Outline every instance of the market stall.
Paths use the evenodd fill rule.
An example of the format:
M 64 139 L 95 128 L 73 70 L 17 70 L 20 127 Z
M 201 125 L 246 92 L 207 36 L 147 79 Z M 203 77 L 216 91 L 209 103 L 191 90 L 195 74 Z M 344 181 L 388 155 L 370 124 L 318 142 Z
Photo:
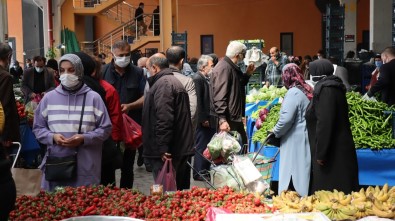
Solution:
M 393 132 L 392 128 L 394 119 L 391 113 L 391 108 L 380 102 L 372 102 L 368 103 L 362 100 L 360 94 L 353 92 L 347 93 L 347 98 L 349 105 L 349 114 L 353 136 L 356 148 L 359 171 L 359 179 L 360 185 L 382 185 L 387 182 L 390 186 L 395 186 L 395 172 L 393 166 L 395 163 L 395 139 L 392 138 Z M 277 121 L 273 115 L 279 115 L 271 112 L 267 118 L 271 122 L 264 122 L 260 131 L 255 125 L 257 117 L 253 112 L 247 120 L 247 134 L 249 137 L 249 151 L 253 152 L 258 150 L 260 146 L 260 140 L 266 135 L 266 131 L 271 129 L 273 125 L 268 126 L 266 125 Z M 261 153 L 265 156 L 270 157 L 277 153 L 278 147 L 264 147 Z M 272 172 L 272 180 L 278 181 L 279 164 L 278 157 L 276 162 L 274 163 Z M 262 102 L 266 104 L 271 102 Z M 274 110 L 279 112 L 279 109 Z

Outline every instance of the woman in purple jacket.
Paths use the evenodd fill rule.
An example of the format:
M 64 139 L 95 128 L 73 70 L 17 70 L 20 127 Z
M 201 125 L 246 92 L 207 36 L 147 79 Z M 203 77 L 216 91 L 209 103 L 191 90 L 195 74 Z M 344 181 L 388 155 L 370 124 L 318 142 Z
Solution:
M 61 181 L 47 181 L 43 172 L 41 188 L 51 191 L 58 186 L 71 186 L 76 187 L 78 186 L 100 184 L 102 144 L 109 136 L 112 128 L 110 119 L 105 106 L 100 96 L 84 84 L 82 78 L 84 72 L 84 68 L 80 59 L 77 55 L 71 54 L 66 54 L 60 58 L 59 65 L 60 79 L 61 83 L 56 89 L 46 94 L 35 111 L 33 131 L 39 141 L 47 146 L 48 148 L 40 168 L 45 172 L 45 168 L 46 160 L 48 155 L 60 157 L 69 156 L 77 151 L 77 172 L 76 177 L 69 180 Z M 80 135 L 78 132 L 84 95 L 86 93 L 86 99 Z

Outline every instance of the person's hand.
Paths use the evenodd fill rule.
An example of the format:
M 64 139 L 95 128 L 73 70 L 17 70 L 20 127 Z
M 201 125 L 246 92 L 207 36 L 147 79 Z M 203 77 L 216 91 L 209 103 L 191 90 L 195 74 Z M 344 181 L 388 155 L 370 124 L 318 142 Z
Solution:
M 246 71 L 246 73 L 250 76 L 254 73 L 255 69 L 256 69 L 254 64 L 252 63 L 248 65 Z
M 79 146 L 83 144 L 84 140 L 84 136 L 81 134 L 76 134 L 72 136 L 73 137 L 68 138 L 64 141 L 63 146 L 67 147 L 71 147 L 71 148 Z
M 366 92 L 365 94 L 362 98 L 363 100 L 377 102 L 376 98 L 374 96 L 370 97 L 369 96 Z
M 30 99 L 31 97 L 32 99 L 36 97 L 36 93 L 32 92 L 30 95 Z
M 129 112 L 130 108 L 130 105 L 128 104 L 121 104 L 121 110 L 124 114 L 125 113 Z
M 172 155 L 169 153 L 164 153 L 164 155 L 163 153 L 161 157 L 163 161 L 165 161 L 171 159 L 172 159 Z
M 230 131 L 230 127 L 227 121 L 220 121 L 219 126 L 219 130 L 222 131 L 228 132 Z
M 317 162 L 320 166 L 324 166 L 325 161 L 323 160 L 317 160 Z
M 63 146 L 63 143 L 67 142 L 66 141 L 66 139 L 63 135 L 59 134 L 54 134 L 53 138 L 54 142 L 58 145 Z
M 209 126 L 209 121 L 203 121 L 205 122 L 201 123 L 202 127 L 209 127 L 210 125 Z
M 1 141 L 2 146 L 5 147 L 11 147 L 12 145 L 12 141 Z

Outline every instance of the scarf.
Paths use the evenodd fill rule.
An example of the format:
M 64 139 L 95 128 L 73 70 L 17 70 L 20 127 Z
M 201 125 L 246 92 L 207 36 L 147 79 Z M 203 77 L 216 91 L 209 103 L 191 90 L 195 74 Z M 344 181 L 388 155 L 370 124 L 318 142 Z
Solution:
M 301 69 L 295 64 L 292 63 L 290 64 L 285 65 L 282 71 L 282 78 L 284 86 L 289 89 L 293 87 L 295 87 L 301 90 L 306 96 L 310 101 L 313 97 L 313 88 L 305 82 Z

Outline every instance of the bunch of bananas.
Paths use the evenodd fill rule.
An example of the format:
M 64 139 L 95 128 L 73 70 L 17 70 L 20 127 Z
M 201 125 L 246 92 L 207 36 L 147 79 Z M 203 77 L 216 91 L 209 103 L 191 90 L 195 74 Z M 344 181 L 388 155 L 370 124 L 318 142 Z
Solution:
M 322 212 L 332 220 L 353 220 L 362 218 L 368 216 L 376 216 L 384 218 L 390 218 L 395 219 L 395 187 L 390 188 L 386 183 L 382 188 L 369 186 L 366 190 L 362 188 L 361 190 L 347 195 L 340 191 L 335 190 L 333 191 L 316 191 L 314 195 L 301 198 L 295 191 L 284 191 L 278 196 L 273 197 L 273 204 L 280 212 L 287 213 L 312 212 Z
M 293 191 L 284 191 L 278 196 L 274 196 L 273 199 L 274 206 L 284 213 L 294 213 L 305 212 L 309 212 L 313 211 L 313 207 L 315 199 L 314 196 L 310 196 L 301 198 L 297 192 Z
M 355 215 L 357 218 L 366 216 L 373 215 L 384 218 L 395 218 L 395 187 L 392 187 L 389 191 L 389 187 L 386 183 L 381 189 L 377 186 L 375 187 L 369 186 L 366 190 L 362 188 L 359 192 L 352 192 L 353 199 L 351 203 L 356 207 L 358 211 Z

